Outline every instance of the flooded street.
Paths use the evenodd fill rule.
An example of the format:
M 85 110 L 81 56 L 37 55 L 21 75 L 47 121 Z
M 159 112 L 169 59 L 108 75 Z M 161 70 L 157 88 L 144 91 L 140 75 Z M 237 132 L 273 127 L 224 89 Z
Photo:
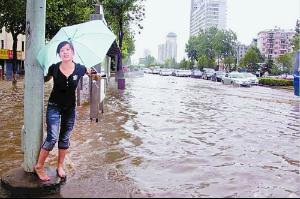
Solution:
M 113 77 L 108 91 L 103 115 L 99 123 L 90 122 L 89 113 L 89 106 L 78 107 L 76 126 L 71 139 L 71 148 L 67 160 L 72 172 L 66 184 L 61 187 L 61 193 L 54 197 L 215 197 L 300 197 L 300 106 L 300 98 L 294 96 L 292 91 L 255 86 L 248 88 L 238 88 L 200 79 L 169 77 L 147 74 L 143 77 L 126 79 L 126 91 L 116 90 Z M 16 88 L 12 88 L 11 83 L 0 81 L 0 175 L 12 168 L 19 167 L 24 159 L 20 149 L 20 133 L 23 122 L 23 85 L 20 81 Z M 0 189 L 0 197 L 7 197 L 5 192 Z M 45 90 L 49 94 L 50 87 L 48 83 Z

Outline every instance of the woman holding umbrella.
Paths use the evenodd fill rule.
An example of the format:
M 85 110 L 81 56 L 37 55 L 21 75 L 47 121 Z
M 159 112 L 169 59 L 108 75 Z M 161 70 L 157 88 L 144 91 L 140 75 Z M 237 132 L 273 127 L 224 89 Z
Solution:
M 73 60 L 74 52 L 74 48 L 71 42 L 63 41 L 58 46 L 56 52 L 62 61 L 55 64 L 51 65 L 45 78 L 45 82 L 46 82 L 53 78 L 54 84 L 49 100 L 46 114 L 47 132 L 47 136 L 40 150 L 38 161 L 35 167 L 35 172 L 41 181 L 46 181 L 50 180 L 44 170 L 44 164 L 50 152 L 54 147 L 58 140 L 58 152 L 57 175 L 62 178 L 66 178 L 66 174 L 63 168 L 63 165 L 66 153 L 70 145 L 70 136 L 74 125 L 76 112 L 75 107 L 75 99 L 76 101 L 75 92 L 80 78 L 86 74 L 90 76 L 94 72 L 82 65 L 76 64 Z

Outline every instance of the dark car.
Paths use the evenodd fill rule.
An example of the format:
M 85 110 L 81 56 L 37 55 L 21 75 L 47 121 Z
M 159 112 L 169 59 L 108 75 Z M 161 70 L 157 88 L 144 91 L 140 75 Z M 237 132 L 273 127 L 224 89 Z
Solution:
M 215 71 L 214 69 L 210 68 L 204 68 L 203 71 L 202 78 L 207 80 L 212 79 L 210 78 L 214 75 Z
M 211 78 L 212 82 L 213 81 L 221 82 L 223 77 L 226 75 L 226 72 L 220 71 L 216 71 L 212 77 Z

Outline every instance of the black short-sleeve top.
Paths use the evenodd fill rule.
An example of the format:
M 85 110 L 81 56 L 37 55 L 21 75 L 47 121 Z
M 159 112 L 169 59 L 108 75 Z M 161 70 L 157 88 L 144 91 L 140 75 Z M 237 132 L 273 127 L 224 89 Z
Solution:
M 61 62 L 60 63 L 54 64 L 50 66 L 47 76 L 51 76 L 53 77 L 54 85 L 49 100 L 49 102 L 57 104 L 59 107 L 64 108 L 72 108 L 76 106 L 76 97 L 75 92 L 78 84 L 81 77 L 85 75 L 87 70 L 85 66 L 75 63 L 75 68 L 72 74 L 68 77 L 67 77 L 60 71 L 59 67 Z

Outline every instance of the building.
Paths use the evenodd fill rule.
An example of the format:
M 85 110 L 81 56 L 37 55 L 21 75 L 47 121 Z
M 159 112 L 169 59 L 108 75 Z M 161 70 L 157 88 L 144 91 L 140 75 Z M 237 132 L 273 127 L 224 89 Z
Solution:
M 167 39 L 165 47 L 165 59 L 174 59 L 176 63 L 177 61 L 177 35 L 174 33 L 172 32 L 167 35 Z
M 168 59 L 174 59 L 176 63 L 177 61 L 177 36 L 175 33 L 171 32 L 167 35 L 167 36 L 165 45 L 164 43 L 158 46 L 158 61 L 159 63 L 163 63 Z
M 10 79 L 12 78 L 12 74 L 13 68 L 12 69 L 13 50 L 12 52 L 13 41 L 11 33 L 6 32 L 4 26 L 0 35 L 0 63 L 3 69 L 3 73 L 6 77 L 6 79 Z M 25 51 L 25 42 L 26 38 L 25 35 L 19 35 L 18 37 L 17 52 L 17 73 L 24 73 L 24 69 Z
M 250 46 L 248 46 L 244 44 L 238 43 L 236 50 L 237 56 L 237 65 L 240 65 L 240 62 L 241 60 L 245 55 Z
M 198 34 L 201 30 L 205 30 L 211 27 L 216 27 L 220 29 L 225 29 L 226 27 L 226 21 L 227 15 L 226 17 L 227 7 L 227 0 L 191 0 L 191 4 L 190 25 L 190 36 L 194 36 Z
M 294 30 L 284 30 L 277 27 L 274 29 L 262 31 L 258 33 L 257 46 L 263 56 L 267 59 L 271 59 L 273 60 L 279 56 L 292 51 L 292 42 L 293 38 L 296 33 Z

